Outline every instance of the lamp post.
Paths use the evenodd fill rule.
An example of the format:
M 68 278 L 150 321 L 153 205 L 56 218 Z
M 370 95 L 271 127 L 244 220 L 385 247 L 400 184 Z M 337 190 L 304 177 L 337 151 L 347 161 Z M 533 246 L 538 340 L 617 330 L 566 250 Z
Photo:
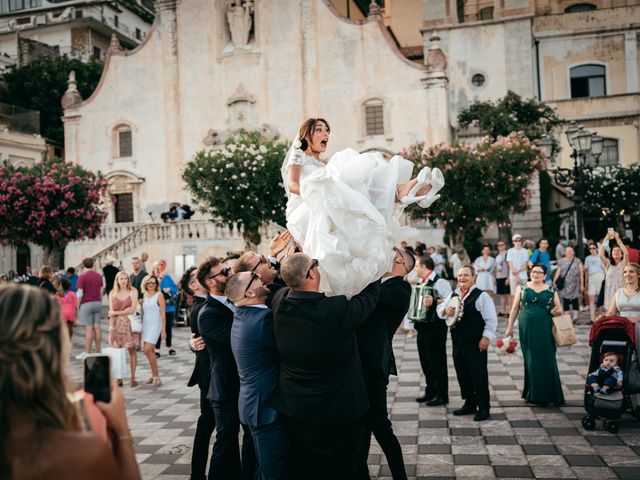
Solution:
M 586 178 L 590 176 L 593 168 L 597 166 L 603 150 L 604 139 L 595 132 L 589 132 L 572 121 L 565 132 L 568 142 L 572 149 L 573 168 L 565 168 L 557 167 L 549 169 L 558 185 L 571 188 L 573 192 L 572 199 L 575 206 L 576 216 L 577 256 L 582 259 L 584 254 L 583 207 L 583 198 Z M 554 163 L 554 143 L 546 134 L 540 138 L 539 145 L 544 155 Z

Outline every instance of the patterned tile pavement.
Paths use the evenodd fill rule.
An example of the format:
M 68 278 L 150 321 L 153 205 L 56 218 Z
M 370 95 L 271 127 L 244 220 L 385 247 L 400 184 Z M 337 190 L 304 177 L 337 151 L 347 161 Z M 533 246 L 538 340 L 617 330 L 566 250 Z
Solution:
M 490 420 L 478 424 L 469 417 L 454 417 L 451 412 L 462 404 L 451 359 L 449 360 L 450 404 L 446 407 L 426 407 L 413 401 L 424 386 L 414 339 L 400 333 L 394 337 L 394 347 L 400 375 L 391 379 L 388 397 L 394 430 L 402 445 L 409 478 L 417 479 L 490 478 L 519 479 L 531 478 L 552 479 L 640 479 L 640 425 L 630 417 L 623 417 L 618 435 L 608 434 L 599 422 L 596 431 L 587 432 L 581 427 L 583 383 L 588 363 L 587 326 L 578 326 L 579 344 L 558 349 L 558 363 L 567 404 L 561 408 L 528 406 L 521 398 L 523 367 L 519 349 L 514 356 L 500 356 L 491 348 L 489 354 L 489 371 L 492 408 Z M 186 382 L 192 370 L 193 357 L 187 346 L 189 328 L 174 328 L 174 344 L 179 352 L 176 357 L 161 356 L 159 366 L 163 385 L 158 388 L 142 386 L 136 388 L 124 387 L 129 418 L 140 468 L 145 479 L 187 479 L 190 471 L 191 446 L 199 412 L 197 387 L 188 389 Z M 380 448 L 373 441 L 368 464 L 372 478 L 390 479 L 390 472 Z M 138 380 L 144 381 L 150 375 L 146 359 L 139 354 Z M 72 359 L 70 373 L 75 382 L 81 378 L 81 362 Z M 78 328 L 74 340 L 74 353 L 81 351 L 82 333 Z M 506 322 L 501 318 L 497 332 L 505 331 Z

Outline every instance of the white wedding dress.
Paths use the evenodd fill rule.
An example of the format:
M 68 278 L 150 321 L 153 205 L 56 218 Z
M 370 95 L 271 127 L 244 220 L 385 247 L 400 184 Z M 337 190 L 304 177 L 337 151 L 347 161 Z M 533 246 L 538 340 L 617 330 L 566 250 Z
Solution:
M 387 162 L 380 153 L 359 153 L 351 148 L 335 153 L 326 164 L 298 150 L 291 150 L 283 166 L 283 177 L 286 187 L 288 168 L 293 164 L 301 165 L 300 186 L 300 195 L 288 193 L 288 202 L 286 211 L 287 227 L 295 239 L 302 244 L 304 253 L 318 260 L 321 273 L 321 290 L 329 294 L 352 296 L 360 292 L 371 282 L 379 278 L 391 269 L 394 256 L 393 246 L 416 235 L 415 229 L 400 226 L 399 218 L 405 207 L 395 201 L 397 184 L 410 181 L 414 164 L 397 155 Z

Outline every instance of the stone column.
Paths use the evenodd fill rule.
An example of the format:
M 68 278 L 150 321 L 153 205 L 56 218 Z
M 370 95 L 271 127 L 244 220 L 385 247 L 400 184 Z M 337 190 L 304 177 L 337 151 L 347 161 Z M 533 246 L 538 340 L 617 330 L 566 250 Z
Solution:
M 434 33 L 430 39 L 432 45 L 428 48 L 426 58 L 427 74 L 423 81 L 426 91 L 427 124 L 426 133 L 427 144 L 430 146 L 442 143 L 451 143 L 451 129 L 449 117 L 450 113 L 448 91 L 448 78 L 446 72 L 447 62 L 446 57 L 442 51 L 439 44 L 440 38 Z
M 64 157 L 65 161 L 72 163 L 79 163 L 78 152 L 78 145 L 79 141 L 78 134 L 78 127 L 80 122 L 81 116 L 78 112 L 77 107 L 83 102 L 82 98 L 77 89 L 75 71 L 71 71 L 69 74 L 67 90 L 61 99 L 61 105 L 63 109 L 63 115 L 62 120 L 63 122 L 65 146 Z
M 186 159 L 183 151 L 181 121 L 179 70 L 179 50 L 177 34 L 177 5 L 179 0 L 157 0 L 156 7 L 159 18 L 158 28 L 162 53 L 163 93 L 163 104 L 165 139 L 165 172 L 166 184 L 165 188 L 166 196 L 166 201 L 179 201 L 183 195 L 182 182 L 176 177 Z
M 637 50 L 638 36 L 637 32 L 633 31 L 625 33 L 625 56 L 626 72 L 627 86 L 626 93 L 635 93 L 639 91 L 637 55 Z

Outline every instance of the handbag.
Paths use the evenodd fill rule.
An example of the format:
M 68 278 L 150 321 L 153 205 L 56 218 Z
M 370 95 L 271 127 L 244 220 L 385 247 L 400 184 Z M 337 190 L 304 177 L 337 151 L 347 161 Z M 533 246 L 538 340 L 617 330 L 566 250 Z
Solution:
M 128 316 L 130 323 L 131 333 L 140 333 L 142 330 L 142 320 L 141 315 L 140 306 L 138 306 L 133 314 L 129 315 Z
M 576 338 L 571 315 L 567 314 L 552 317 L 553 324 L 552 331 L 556 346 L 569 346 L 577 343 L 577 338 Z
M 565 275 L 561 275 L 556 281 L 556 289 L 559 291 L 565 288 L 565 279 L 566 274 L 570 271 L 574 261 L 575 261 L 575 257 L 569 265 L 569 266 L 565 274 Z

